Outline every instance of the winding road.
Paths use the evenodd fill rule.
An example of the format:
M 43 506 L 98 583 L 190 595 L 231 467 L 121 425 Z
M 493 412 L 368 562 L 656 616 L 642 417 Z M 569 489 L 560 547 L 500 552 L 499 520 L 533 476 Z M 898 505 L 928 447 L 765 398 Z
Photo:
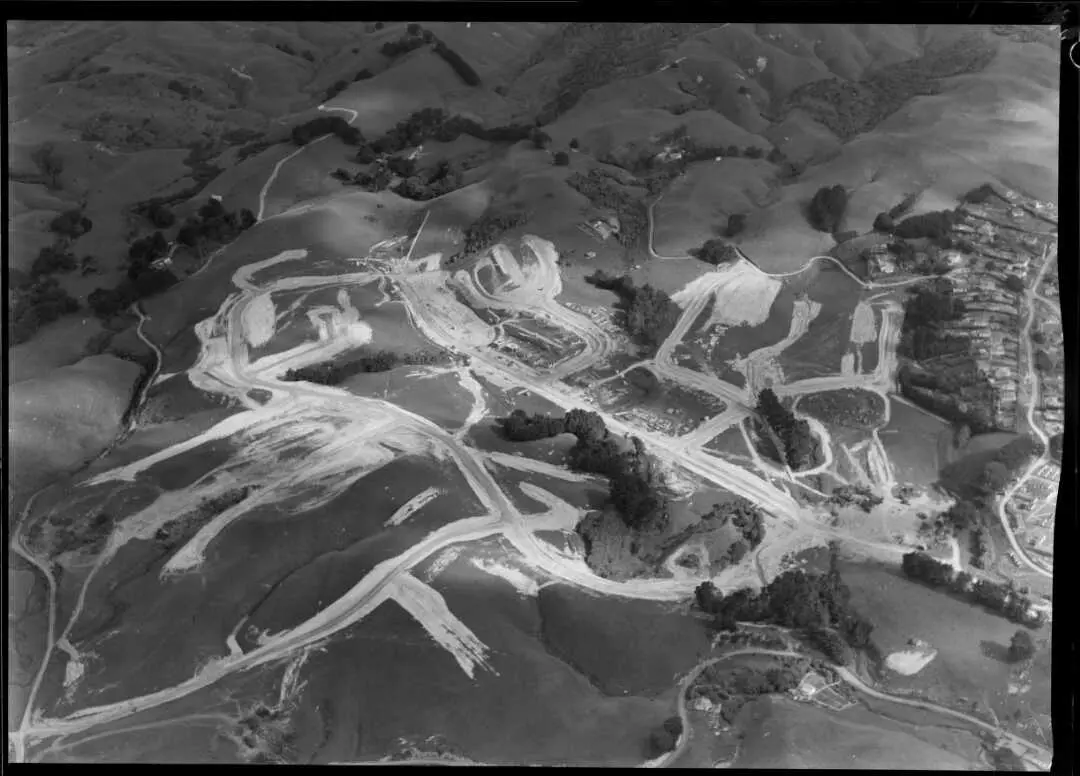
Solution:
M 462 433 L 450 433 L 426 418 L 387 401 L 361 397 L 339 388 L 280 380 L 287 369 L 323 362 L 357 345 L 362 323 L 351 319 L 344 300 L 341 312 L 331 309 L 315 346 L 309 343 L 272 358 L 251 362 L 249 350 L 257 317 L 245 313 L 275 293 L 299 288 L 344 287 L 378 281 L 396 285 L 412 322 L 432 343 L 469 358 L 471 371 L 499 385 L 524 388 L 566 410 L 585 405 L 579 391 L 490 352 L 491 330 L 480 327 L 448 289 L 453 273 L 411 265 L 412 246 L 404 263 L 380 271 L 309 277 L 281 276 L 257 285 L 251 278 L 256 272 L 306 257 L 306 251 L 295 250 L 236 269 L 232 280 L 238 290 L 227 297 L 215 315 L 195 326 L 202 345 L 198 360 L 187 373 L 195 386 L 236 399 L 249 410 L 224 422 L 214 433 L 234 432 L 257 422 L 286 428 L 304 414 L 379 424 L 380 433 L 398 432 L 434 445 L 453 461 L 485 509 L 484 514 L 450 523 L 427 535 L 404 552 L 377 565 L 351 589 L 302 624 L 267 638 L 246 654 L 231 642 L 225 655 L 208 661 L 187 681 L 137 698 L 81 709 L 63 718 L 47 719 L 33 705 L 54 648 L 78 655 L 67 640 L 81 609 L 78 604 L 56 640 L 56 584 L 49 567 L 25 547 L 21 529 L 14 532 L 13 549 L 41 571 L 50 588 L 48 642 L 17 733 L 8 734 L 20 763 L 25 760 L 27 742 L 78 733 L 180 699 L 235 673 L 288 658 L 360 620 L 384 602 L 402 594 L 402 585 L 423 586 L 409 575 L 415 566 L 450 546 L 501 534 L 516 547 L 530 567 L 548 576 L 603 594 L 659 601 L 685 600 L 700 580 L 662 579 L 618 583 L 596 577 L 581 561 L 574 561 L 534 535 L 542 520 L 520 513 L 484 464 L 486 455 L 464 443 Z M 680 439 L 641 429 L 599 411 L 609 430 L 640 438 L 657 458 L 756 502 L 775 519 L 827 535 L 789 494 L 755 473 L 716 458 Z M 545 316 L 579 335 L 587 350 L 570 360 L 575 370 L 605 355 L 610 339 L 586 318 L 572 313 L 554 302 L 561 282 L 550 243 L 531 236 L 525 242 L 538 259 L 528 291 L 541 293 L 540 303 L 510 293 L 498 296 L 500 305 Z M 735 420 L 745 407 L 745 393 L 721 380 L 673 365 L 670 354 L 711 297 L 708 290 L 689 302 L 674 333 L 662 345 L 653 364 L 664 377 L 705 390 L 728 401 Z M 891 320 L 878 340 L 885 352 L 874 375 L 802 382 L 808 390 L 823 390 L 820 385 L 884 389 L 892 367 L 888 357 L 897 321 Z M 170 560 L 180 574 L 198 569 L 206 543 L 214 540 L 225 523 L 215 518 Z M 194 439 L 96 477 L 95 481 L 127 478 L 153 463 L 192 449 Z M 258 222 L 264 222 L 265 199 L 282 166 L 303 148 L 278 161 L 260 192 Z M 98 566 L 109 560 L 121 544 L 137 534 L 118 531 L 98 558 Z M 142 332 L 145 316 L 139 308 L 138 335 L 157 355 L 154 379 L 161 367 L 161 352 Z M 706 667 L 704 663 L 680 687 L 680 714 L 685 720 L 684 687 Z M 261 390 L 272 397 L 263 405 L 247 399 L 252 390 Z M 471 424 L 485 415 L 478 404 L 469 415 Z M 357 444 L 364 444 L 364 426 L 355 426 Z M 24 528 L 36 494 L 28 503 L 19 529 Z M 552 513 L 563 508 L 553 495 L 548 501 Z M 788 651 L 746 650 L 766 654 L 799 655 Z M 933 704 L 907 703 L 949 713 Z M 142 401 L 153 379 L 146 381 L 138 401 Z

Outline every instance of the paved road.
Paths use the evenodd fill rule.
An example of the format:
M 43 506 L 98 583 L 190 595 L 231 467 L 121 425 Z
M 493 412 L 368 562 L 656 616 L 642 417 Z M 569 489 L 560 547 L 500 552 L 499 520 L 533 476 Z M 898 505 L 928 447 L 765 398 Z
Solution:
M 1055 247 L 1052 259 L 1044 254 L 1042 266 L 1034 282 L 1027 290 L 1024 303 L 1027 310 L 1027 318 L 1019 337 L 1025 353 L 1024 373 L 1021 377 L 1020 384 L 1030 378 L 1031 389 L 1027 396 L 1026 417 L 1028 426 L 1036 435 L 1043 446 L 1044 453 L 1032 462 L 1020 478 L 997 502 L 995 510 L 1007 538 L 1017 559 L 1025 565 L 1045 577 L 1053 578 L 1052 566 L 1048 569 L 1045 565 L 1032 560 L 1017 540 L 1010 524 L 1006 510 L 1006 506 L 1013 497 L 1034 474 L 1038 470 L 1050 460 L 1049 449 L 1049 438 L 1035 421 L 1034 412 L 1039 396 L 1039 382 L 1034 363 L 1034 346 L 1030 337 L 1031 328 L 1035 318 L 1034 300 L 1039 286 L 1051 262 L 1056 260 L 1057 252 Z

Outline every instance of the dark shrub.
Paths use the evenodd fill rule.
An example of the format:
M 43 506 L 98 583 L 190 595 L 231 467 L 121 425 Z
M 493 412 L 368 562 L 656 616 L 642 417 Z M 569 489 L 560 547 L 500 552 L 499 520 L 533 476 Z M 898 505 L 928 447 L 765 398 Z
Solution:
M 570 159 L 568 153 L 564 151 L 559 151 L 554 154 L 554 164 L 557 166 L 568 166 L 570 163 Z

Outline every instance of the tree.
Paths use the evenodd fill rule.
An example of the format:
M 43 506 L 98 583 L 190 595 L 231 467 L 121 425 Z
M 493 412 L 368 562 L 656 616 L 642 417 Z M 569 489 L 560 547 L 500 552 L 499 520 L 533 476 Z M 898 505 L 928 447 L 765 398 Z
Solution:
M 63 170 L 63 163 L 53 143 L 46 143 L 31 153 L 31 159 L 48 180 L 48 188 L 53 189 L 59 189 L 59 177 Z
M 212 196 L 209 200 L 200 207 L 198 212 L 200 217 L 204 220 L 209 220 L 223 216 L 226 212 L 221 200 Z
M 579 140 L 575 137 L 570 140 L 569 145 L 570 149 L 575 150 L 579 149 L 580 145 Z
M 557 166 L 568 166 L 570 163 L 570 159 L 568 153 L 564 151 L 559 151 L 554 154 L 554 164 Z
M 675 736 L 676 738 L 682 734 L 683 730 L 683 723 L 681 718 L 677 716 L 673 716 L 666 719 L 663 724 L 663 729 Z
M 1030 633 L 1025 630 L 1017 630 L 1012 637 L 1010 643 L 1008 650 L 1008 659 L 1012 662 L 1020 662 L 1031 658 L 1035 652 L 1035 644 Z
M 535 148 L 539 149 L 543 149 L 550 145 L 552 138 L 545 132 L 539 128 L 535 128 L 530 132 L 529 139 Z
M 674 750 L 677 741 L 676 737 L 666 730 L 663 729 L 650 733 L 649 743 L 650 757 L 655 758 Z
M 417 36 L 421 34 L 423 29 L 420 24 L 416 23 L 409 23 L 406 28 L 407 34 L 411 36 Z

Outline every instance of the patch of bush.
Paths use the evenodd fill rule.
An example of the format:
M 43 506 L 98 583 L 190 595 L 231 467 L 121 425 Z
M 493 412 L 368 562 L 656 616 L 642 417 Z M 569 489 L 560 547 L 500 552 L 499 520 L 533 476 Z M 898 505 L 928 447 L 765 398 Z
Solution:
M 365 68 L 357 72 L 353 79 L 354 82 L 365 80 L 372 78 L 374 74 L 369 70 Z
M 821 187 L 812 198 L 807 210 L 807 219 L 811 226 L 818 231 L 833 233 L 837 231 L 845 213 L 848 201 L 848 196 L 843 186 L 835 185 L 831 187 Z
M 284 381 L 303 381 L 326 385 L 338 385 L 346 379 L 357 374 L 389 371 L 401 365 L 425 365 L 435 363 L 438 359 L 437 355 L 427 352 L 421 352 L 402 355 L 389 350 L 365 351 L 359 357 L 344 364 L 336 364 L 332 362 L 326 362 L 288 371 L 280 378 Z
M 556 166 L 568 166 L 570 163 L 570 158 L 568 153 L 564 151 L 559 151 L 554 154 L 553 163 Z
M 620 301 L 617 306 L 619 323 L 651 352 L 655 351 L 671 333 L 678 321 L 681 311 L 677 304 L 673 302 L 668 294 L 647 284 L 637 287 L 628 276 L 615 276 L 598 270 L 584 279 L 596 287 L 615 292 Z

